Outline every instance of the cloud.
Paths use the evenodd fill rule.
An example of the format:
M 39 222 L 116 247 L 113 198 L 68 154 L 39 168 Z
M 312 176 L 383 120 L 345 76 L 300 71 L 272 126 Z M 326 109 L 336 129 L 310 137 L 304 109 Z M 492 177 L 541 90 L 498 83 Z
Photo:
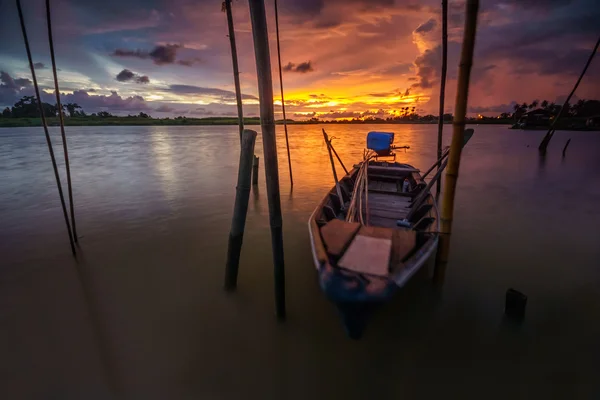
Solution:
M 131 71 L 127 69 L 123 69 L 120 73 L 117 74 L 116 79 L 121 82 L 124 82 L 132 80 L 135 76 L 135 74 Z
M 489 106 L 469 106 L 468 113 L 474 113 L 478 114 L 489 113 L 495 113 L 512 112 L 515 104 L 522 104 L 515 101 L 508 103 Z
M 105 110 L 121 113 L 125 113 L 135 111 L 150 111 L 151 109 L 143 97 L 139 96 L 131 96 L 127 97 L 121 96 L 116 91 L 112 91 L 110 95 L 90 95 L 84 90 L 79 90 L 69 94 L 61 94 L 62 103 L 76 103 L 83 107 L 84 110 L 89 113 Z
M 157 65 L 173 64 L 176 62 L 177 52 L 182 46 L 178 44 L 168 44 L 164 45 L 157 45 L 150 51 L 138 49 L 133 50 L 118 48 L 111 54 L 116 57 L 130 57 L 144 59 L 150 59 Z M 179 60 L 178 64 L 187 65 L 191 60 Z M 188 65 L 192 65 L 194 61 Z
M 415 31 L 417 33 L 426 33 L 431 31 L 436 28 L 437 24 L 437 23 L 436 19 L 432 18 L 426 22 L 418 26 Z
M 315 71 L 312 67 L 311 61 L 309 60 L 310 61 L 303 62 L 297 65 L 291 62 L 290 62 L 283 67 L 282 70 L 286 72 L 292 72 L 305 73 Z
M 168 112 L 166 113 L 174 112 L 175 110 L 175 109 L 166 105 L 162 105 L 154 109 L 154 111 L 159 112 Z
M 192 66 L 197 63 L 200 63 L 202 59 L 198 58 L 191 58 L 189 59 L 181 59 L 177 61 L 177 64 L 184 66 L 188 66 L 188 67 Z
M 27 78 L 14 78 L 4 71 L 0 71 L 0 106 L 12 106 L 18 99 L 24 95 L 31 95 L 32 81 Z
M 171 64 L 175 62 L 177 51 L 182 46 L 175 44 L 168 44 L 166 45 L 160 45 L 155 47 L 149 54 L 150 58 L 152 58 L 153 62 L 158 65 Z
M 43 69 L 47 69 L 46 65 L 40 62 L 36 62 L 38 63 L 34 63 L 34 68 L 39 70 Z
M 190 85 L 173 84 L 175 85 L 170 85 L 168 91 L 178 94 L 187 95 L 191 95 L 206 96 L 220 98 L 224 100 L 235 100 L 235 94 L 234 92 L 221 89 L 201 87 Z M 248 99 L 259 100 L 256 96 L 242 93 L 242 99 Z
M 139 75 L 127 69 L 124 69 L 116 75 L 116 80 L 120 82 L 128 82 L 133 81 L 140 84 L 145 84 L 149 83 L 149 77 L 145 75 Z

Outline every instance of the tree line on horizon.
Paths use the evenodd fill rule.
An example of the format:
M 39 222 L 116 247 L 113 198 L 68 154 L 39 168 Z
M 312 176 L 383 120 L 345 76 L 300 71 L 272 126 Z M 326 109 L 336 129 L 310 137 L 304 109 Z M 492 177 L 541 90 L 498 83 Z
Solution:
M 375 115 L 364 115 L 347 120 L 346 122 L 362 123 L 367 122 L 375 123 L 388 122 L 436 122 L 439 117 L 433 114 L 421 115 L 416 112 L 416 107 L 401 107 L 397 115 L 389 115 L 385 118 Z M 560 113 L 562 106 L 546 100 L 541 101 L 535 100 L 530 103 L 515 104 L 512 112 L 504 112 L 495 117 L 485 117 L 481 116 L 469 118 L 473 120 L 478 119 L 498 119 L 507 120 L 512 119 L 517 120 L 526 113 L 540 108 L 554 117 Z M 24 96 L 11 107 L 6 107 L 0 114 L 0 118 L 39 118 L 37 99 L 33 96 Z M 136 115 L 116 116 L 107 111 L 102 111 L 95 113 L 87 114 L 78 103 L 67 103 L 62 105 L 63 115 L 70 118 L 137 118 L 152 119 L 152 115 L 142 112 Z M 588 100 L 582 99 L 573 104 L 566 103 L 566 113 L 563 113 L 563 118 L 567 117 L 585 118 L 600 115 L 600 100 Z M 46 117 L 57 117 L 59 113 L 58 105 L 43 102 L 42 107 Z M 331 121 L 321 120 L 318 115 L 304 121 L 309 123 L 330 122 L 335 122 L 335 118 Z M 443 114 L 443 120 L 450 123 L 454 117 L 451 113 Z M 183 115 L 173 119 L 186 119 Z M 296 121 L 288 119 L 289 123 Z M 224 118 L 222 117 L 210 117 L 214 118 Z
M 564 105 L 565 111 L 561 117 L 590 117 L 600 115 L 600 100 L 589 100 L 581 99 L 572 105 L 568 102 Z M 550 116 L 555 117 L 560 113 L 563 106 L 547 100 L 540 101 L 536 100 L 530 103 L 515 104 L 513 107 L 513 112 L 510 116 L 518 120 L 525 113 L 538 109 L 544 110 L 550 114 Z M 504 113 L 504 114 L 509 115 L 508 113 Z

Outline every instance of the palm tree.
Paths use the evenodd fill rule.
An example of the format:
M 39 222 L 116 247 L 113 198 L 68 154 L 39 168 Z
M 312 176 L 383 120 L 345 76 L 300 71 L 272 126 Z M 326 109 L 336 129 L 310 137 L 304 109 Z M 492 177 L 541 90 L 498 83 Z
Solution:
M 548 107 L 549 102 L 547 100 L 543 100 L 541 104 L 541 107 L 546 110 Z
M 531 108 L 535 108 L 533 109 L 537 108 L 537 107 L 539 103 L 539 101 L 538 100 L 534 100 L 531 104 L 531 106 L 534 106 Z

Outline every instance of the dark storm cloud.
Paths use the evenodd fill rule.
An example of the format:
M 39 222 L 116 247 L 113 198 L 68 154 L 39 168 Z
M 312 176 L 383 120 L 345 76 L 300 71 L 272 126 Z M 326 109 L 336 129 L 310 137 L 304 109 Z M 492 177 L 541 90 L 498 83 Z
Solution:
M 117 74 L 116 79 L 121 82 L 124 82 L 132 80 L 134 78 L 135 74 L 131 71 L 127 69 L 123 69 L 120 73 Z
M 437 22 L 433 17 L 426 22 L 417 27 L 415 30 L 416 33 L 426 33 L 431 31 L 436 28 L 437 24 Z
M 121 72 L 116 75 L 116 80 L 120 82 L 131 82 L 131 81 L 142 84 L 146 84 L 149 83 L 149 77 L 144 75 L 139 75 L 127 69 L 123 69 Z
M 111 55 L 118 57 L 130 57 L 144 59 L 150 59 L 157 65 L 161 65 L 172 64 L 176 62 L 177 52 L 182 46 L 177 44 L 167 44 L 165 45 L 157 45 L 150 51 L 138 49 L 133 50 L 120 48 L 115 50 Z M 188 61 L 182 60 L 186 62 Z
M 28 78 L 14 78 L 4 71 L 0 71 L 0 106 L 11 106 L 20 98 L 25 95 L 30 95 L 33 93 L 31 89 L 32 83 Z
M 165 45 L 160 45 L 155 47 L 149 54 L 155 64 L 159 65 L 170 64 L 174 63 L 176 59 L 177 51 L 181 46 L 176 44 L 169 44 Z
M 43 69 L 47 69 L 46 65 L 40 62 L 36 62 L 38 63 L 34 63 L 34 68 L 39 70 Z
M 283 67 L 283 71 L 288 72 L 290 72 L 305 73 L 314 71 L 311 61 L 309 60 L 310 61 L 303 62 L 297 65 L 291 62 L 290 62 Z
M 220 98 L 226 100 L 231 100 L 235 99 L 235 93 L 230 91 L 214 88 L 209 88 L 201 87 L 190 85 L 184 85 L 177 84 L 173 85 L 170 85 L 168 91 L 178 94 L 187 95 L 197 95 L 215 97 Z M 252 99 L 256 100 L 259 99 L 255 96 L 246 94 L 242 94 L 242 99 Z

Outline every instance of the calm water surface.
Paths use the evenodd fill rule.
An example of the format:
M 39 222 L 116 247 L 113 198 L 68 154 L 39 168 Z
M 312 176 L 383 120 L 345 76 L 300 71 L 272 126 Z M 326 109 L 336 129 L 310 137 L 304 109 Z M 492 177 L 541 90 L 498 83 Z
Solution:
M 235 191 L 238 156 L 237 127 L 68 127 L 68 132 L 80 248 L 77 262 L 72 258 L 42 128 L 1 129 L 0 138 L 0 398 L 115 398 L 154 399 L 303 399 L 428 398 L 452 393 L 455 398 L 599 398 L 600 348 L 600 253 L 598 227 L 600 220 L 600 134 L 591 132 L 557 132 L 544 162 L 540 162 L 535 149 L 544 132 L 509 131 L 503 126 L 480 126 L 464 152 L 459 183 L 451 259 L 442 295 L 436 297 L 427 282 L 416 282 L 376 315 L 361 342 L 347 340 L 334 310 L 319 291 L 311 259 L 306 222 L 316 203 L 333 183 L 329 163 L 319 126 L 290 126 L 290 138 L 295 186 L 290 190 L 282 128 L 278 126 L 278 136 L 286 267 L 288 322 L 275 322 L 268 214 L 260 136 L 256 148 L 261 160 L 261 183 L 251 195 L 237 294 L 227 295 L 222 290 L 226 248 Z M 396 142 L 412 147 L 398 159 L 425 170 L 435 159 L 436 126 L 377 126 L 327 125 L 327 129 L 347 166 L 360 159 L 367 131 L 374 129 L 396 131 Z M 525 322 L 519 327 L 503 321 L 504 292 L 511 286 L 530 296 Z M 62 159 L 58 129 L 52 129 L 58 160 Z M 564 160 L 560 153 L 567 138 L 573 138 Z

